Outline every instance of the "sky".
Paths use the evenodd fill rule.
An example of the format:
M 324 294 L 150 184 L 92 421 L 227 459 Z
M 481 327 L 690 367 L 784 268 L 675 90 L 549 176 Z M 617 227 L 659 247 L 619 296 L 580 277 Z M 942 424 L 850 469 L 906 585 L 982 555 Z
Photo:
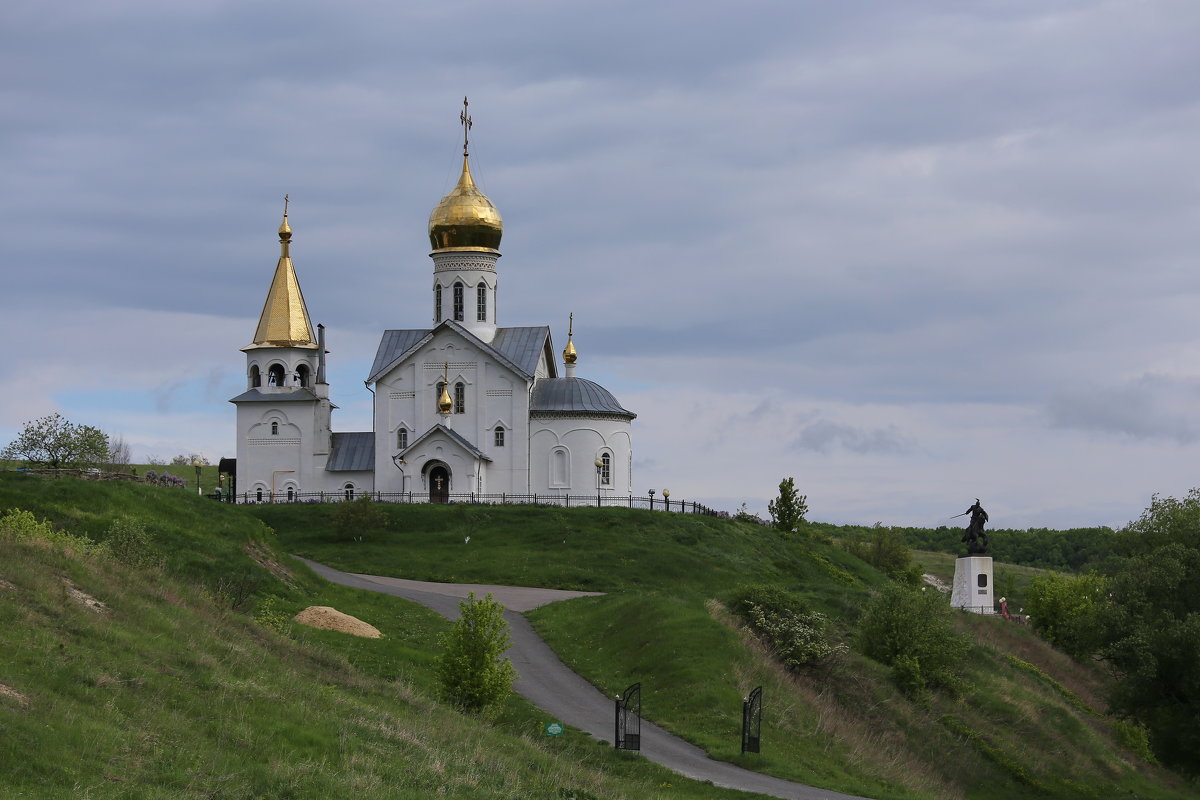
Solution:
M 0 443 L 13 439 L 25 422 L 54 412 L 125 438 L 137 461 L 197 452 L 213 459 L 235 455 L 233 397 L 244 388 L 245 357 L 276 262 L 283 194 L 289 194 L 294 261 L 313 322 L 327 326 L 335 430 L 370 430 L 371 396 L 363 386 L 382 330 L 431 324 L 428 213 L 453 186 L 461 164 L 460 105 L 470 96 L 472 173 L 504 217 L 498 313 L 500 325 L 550 325 L 559 350 L 573 311 L 579 375 L 603 384 L 634 412 L 634 486 L 764 515 L 782 477 L 794 477 L 815 521 L 938 526 L 980 498 L 996 528 L 1118 526 L 1138 517 L 1154 495 L 1180 496 L 1200 482 L 1200 268 L 1200 5 L 1192 0 L 965 0 L 662 2 L 310 2 L 7 1 L 0 8 L 0 312 L 6 333 Z

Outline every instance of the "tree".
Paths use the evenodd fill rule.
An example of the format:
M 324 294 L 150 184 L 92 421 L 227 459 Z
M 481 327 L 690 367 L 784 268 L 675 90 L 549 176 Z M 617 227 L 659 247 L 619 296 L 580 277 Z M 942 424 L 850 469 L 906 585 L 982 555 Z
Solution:
M 208 459 L 200 454 L 193 453 L 191 454 L 178 454 L 172 458 L 170 465 L 175 466 L 194 466 L 198 461 L 201 466 L 207 466 L 211 464 Z
M 444 650 L 436 665 L 441 697 L 462 710 L 479 713 L 498 703 L 509 692 L 517 674 L 509 660 L 502 656 L 511 643 L 508 625 L 503 617 L 504 607 L 489 594 L 484 599 L 477 599 L 472 591 L 465 601 L 460 602 L 460 616 L 441 640 Z
M 72 424 L 59 414 L 54 414 L 25 423 L 21 434 L 0 453 L 5 459 L 22 459 L 32 466 L 40 466 L 52 469 L 83 468 L 106 462 L 109 455 L 109 439 L 98 427 Z
M 788 477 L 779 484 L 779 497 L 769 502 L 768 509 L 774 527 L 785 532 L 794 532 L 808 510 L 805 496 L 798 495 L 795 486 L 794 478 Z
M 111 471 L 125 470 L 131 465 L 132 459 L 132 455 L 131 448 L 122 435 L 109 436 L 109 449 L 107 463 Z
M 1168 765 L 1193 774 L 1200 774 L 1200 641 L 1200 614 L 1195 601 L 1200 592 L 1200 489 L 1194 489 L 1183 499 L 1154 497 L 1144 514 L 1117 534 L 1113 548 L 1115 556 L 1107 561 L 1107 603 L 1098 616 L 1099 636 L 1098 654 L 1110 664 L 1119 678 L 1110 697 L 1113 711 L 1146 724 L 1155 754 Z

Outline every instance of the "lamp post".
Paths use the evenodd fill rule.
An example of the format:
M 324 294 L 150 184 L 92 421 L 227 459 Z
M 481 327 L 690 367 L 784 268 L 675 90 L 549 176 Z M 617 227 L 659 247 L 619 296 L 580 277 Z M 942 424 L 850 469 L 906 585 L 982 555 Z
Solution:
M 596 471 L 597 506 L 600 507 L 601 503 L 601 478 L 603 466 L 603 461 L 599 457 L 594 460 L 594 464 Z
M 653 499 L 655 492 L 654 488 L 648 490 L 650 509 L 653 510 Z
M 400 489 L 402 494 L 405 489 L 406 474 L 405 476 L 404 468 L 407 464 L 406 460 L 401 455 L 398 453 L 392 457 L 393 462 L 400 472 L 401 476 Z
M 665 510 L 669 512 L 670 510 L 669 502 L 670 492 L 668 488 L 663 488 L 662 494 L 664 501 Z
M 195 467 L 197 491 L 198 495 L 202 495 L 201 481 L 202 461 L 198 456 L 193 458 L 193 466 Z

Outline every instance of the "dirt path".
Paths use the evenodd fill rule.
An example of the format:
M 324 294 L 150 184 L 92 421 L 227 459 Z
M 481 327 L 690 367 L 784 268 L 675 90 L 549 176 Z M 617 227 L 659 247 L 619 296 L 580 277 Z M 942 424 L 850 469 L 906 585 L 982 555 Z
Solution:
M 473 591 L 479 597 L 489 593 L 506 607 L 505 617 L 511 628 L 512 645 L 507 654 L 519 674 L 515 687 L 517 692 L 554 718 L 603 740 L 612 741 L 614 722 L 614 701 L 567 667 L 533 629 L 521 612 L 555 601 L 602 593 L 487 585 L 433 583 L 342 572 L 312 561 L 300 559 L 319 575 L 332 583 L 398 596 L 419 603 L 450 619 L 457 618 L 459 601 Z M 725 787 L 793 800 L 865 800 L 860 798 L 768 776 L 709 758 L 702 750 L 644 720 L 641 727 L 641 755 L 687 777 Z

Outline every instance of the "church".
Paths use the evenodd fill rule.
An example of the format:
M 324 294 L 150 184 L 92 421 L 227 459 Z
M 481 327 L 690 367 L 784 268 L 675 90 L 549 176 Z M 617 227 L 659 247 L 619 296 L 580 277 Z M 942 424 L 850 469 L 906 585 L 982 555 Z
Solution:
M 326 497 L 350 499 L 366 494 L 414 502 L 497 501 L 535 494 L 541 497 L 583 495 L 615 502 L 632 494 L 632 421 L 636 416 L 599 384 L 577 376 L 572 325 L 559 368 L 549 326 L 501 327 L 497 299 L 502 219 L 494 205 L 477 187 L 471 175 L 467 134 L 471 121 L 463 108 L 463 166 L 457 185 L 433 208 L 428 224 L 432 265 L 431 327 L 384 330 L 365 384 L 374 395 L 373 431 L 333 432 L 324 325 L 313 327 L 290 254 L 292 234 L 285 207 L 279 237 L 281 251 L 252 343 L 244 347 L 246 391 L 229 400 L 236 406 L 236 496 L 246 502 L 274 502 Z

